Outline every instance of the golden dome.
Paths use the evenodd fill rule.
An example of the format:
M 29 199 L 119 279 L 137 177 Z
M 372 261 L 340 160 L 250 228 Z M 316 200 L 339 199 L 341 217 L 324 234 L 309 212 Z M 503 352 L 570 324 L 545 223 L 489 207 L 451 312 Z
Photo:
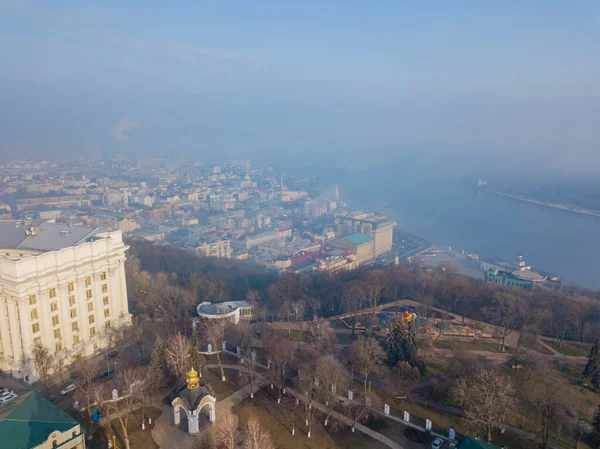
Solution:
M 199 386 L 199 379 L 198 372 L 194 370 L 193 366 L 188 373 L 186 381 L 187 385 L 187 388 L 190 390 L 197 389 Z

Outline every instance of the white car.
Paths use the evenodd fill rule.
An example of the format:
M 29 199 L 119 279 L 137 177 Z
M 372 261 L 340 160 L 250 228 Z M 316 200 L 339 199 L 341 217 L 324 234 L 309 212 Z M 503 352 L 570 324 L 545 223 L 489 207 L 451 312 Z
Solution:
M 18 397 L 18 395 L 14 393 L 10 393 L 6 392 L 1 395 L 0 396 L 0 404 L 3 404 L 12 400 Z
M 444 443 L 443 439 L 439 438 L 437 438 L 430 444 L 429 449 L 441 449 Z
M 60 394 L 64 396 L 65 395 L 75 390 L 76 388 L 75 384 L 70 384 L 62 390 L 61 390 Z

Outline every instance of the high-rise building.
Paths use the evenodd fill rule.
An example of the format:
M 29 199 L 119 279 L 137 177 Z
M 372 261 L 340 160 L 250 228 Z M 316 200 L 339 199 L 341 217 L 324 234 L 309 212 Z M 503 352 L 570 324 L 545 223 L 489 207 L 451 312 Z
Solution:
M 230 240 L 226 239 L 221 239 L 211 242 L 200 242 L 196 250 L 199 255 L 205 257 L 232 258 L 232 251 L 231 247 Z
M 384 215 L 376 213 L 369 213 L 357 212 L 339 217 L 340 229 L 340 233 L 345 236 L 356 233 L 360 233 L 365 234 L 372 238 L 374 243 L 374 257 L 379 257 L 387 253 L 391 252 L 393 243 L 393 234 L 394 222 Z
M 46 222 L 7 221 L 0 221 L 0 369 L 31 382 L 38 378 L 32 363 L 33 348 L 37 345 L 43 345 L 54 353 L 59 365 L 66 365 L 81 357 L 90 355 L 109 344 L 111 328 L 130 324 L 124 265 L 126 247 L 123 242 L 121 231 L 109 231 L 99 228 L 64 225 Z

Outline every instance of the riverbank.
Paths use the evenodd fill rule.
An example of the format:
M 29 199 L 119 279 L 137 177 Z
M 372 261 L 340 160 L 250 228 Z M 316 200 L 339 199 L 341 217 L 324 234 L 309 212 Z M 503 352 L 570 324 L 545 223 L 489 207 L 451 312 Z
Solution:
M 521 195 L 516 195 L 490 190 L 486 190 L 486 192 L 505 197 L 521 201 L 539 205 L 552 208 L 574 213 L 597 217 L 600 217 L 600 211 L 593 210 L 587 209 L 572 205 L 568 204 L 554 203 L 550 202 L 546 202 L 525 196 Z

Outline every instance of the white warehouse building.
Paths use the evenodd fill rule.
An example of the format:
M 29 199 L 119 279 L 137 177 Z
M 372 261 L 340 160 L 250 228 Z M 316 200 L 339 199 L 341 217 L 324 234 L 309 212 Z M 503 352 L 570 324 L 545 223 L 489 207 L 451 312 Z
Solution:
M 31 222 L 8 220 L 0 222 L 0 370 L 30 382 L 38 380 L 31 361 L 34 345 L 40 344 L 50 349 L 55 355 L 59 366 L 70 364 L 78 358 L 88 356 L 108 345 L 110 328 L 130 324 L 124 265 L 126 247 L 123 242 L 121 231 L 110 231 L 98 228 L 66 225 L 47 222 Z

